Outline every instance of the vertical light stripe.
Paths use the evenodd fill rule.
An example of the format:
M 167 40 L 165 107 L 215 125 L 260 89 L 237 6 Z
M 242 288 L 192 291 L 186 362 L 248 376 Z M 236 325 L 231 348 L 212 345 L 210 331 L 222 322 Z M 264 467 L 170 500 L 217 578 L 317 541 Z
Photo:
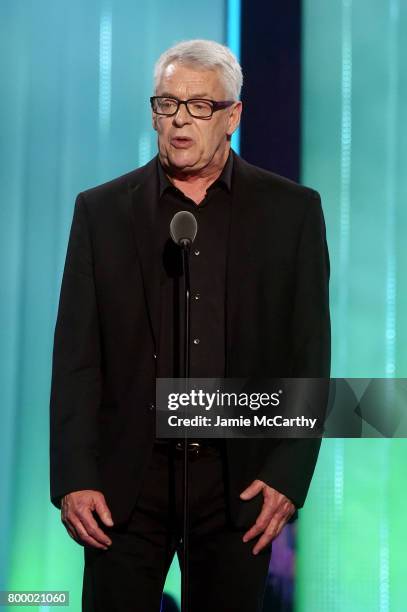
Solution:
M 227 0 L 227 12 L 226 35 L 226 44 L 235 55 L 240 62 L 241 40 L 241 0 Z M 240 128 L 232 135 L 232 147 L 238 154 L 240 151 Z
M 110 131 L 111 111 L 111 90 L 112 86 L 111 79 L 112 57 L 112 15 L 110 6 L 105 5 L 102 11 L 100 21 L 99 54 L 99 128 L 101 140 L 105 141 Z
M 241 0 L 228 0 L 227 5 L 227 45 L 236 56 L 240 62 L 241 38 L 240 30 L 241 26 Z
M 389 570 L 390 566 L 389 553 L 390 553 L 389 546 L 389 532 L 388 530 L 389 526 L 387 520 L 382 520 L 380 528 L 380 557 L 379 580 L 379 612 L 390 612 L 390 574 Z M 389 440 L 382 440 L 387 444 Z
M 397 143 L 399 78 L 398 43 L 399 0 L 389 0 L 388 59 L 387 139 L 386 197 L 386 297 L 385 344 L 385 368 L 386 376 L 394 377 L 396 372 L 396 301 L 397 297 L 396 274 L 396 263 L 397 259 L 396 246 L 396 189 Z M 381 490 L 381 510 L 379 539 L 380 543 L 379 558 L 379 612 L 390 612 L 390 554 L 389 531 L 388 483 L 390 478 L 389 469 L 389 440 L 381 440 L 382 477 Z
M 333 528 L 334 532 L 338 533 L 342 532 L 344 493 L 344 439 L 336 439 L 334 442 L 334 478 L 333 503 Z M 341 572 L 341 548 L 333 538 L 330 543 L 330 563 L 329 574 L 329 598 L 328 602 L 329 608 L 332 612 L 341 612 L 341 608 L 343 600 L 341 589 L 341 581 L 337 580 Z
M 348 298 L 349 264 L 351 188 L 351 158 L 352 136 L 352 36 L 351 32 L 352 16 L 352 0 L 342 0 L 342 64 L 341 87 L 341 102 L 342 106 L 341 115 L 340 194 L 339 246 L 339 284 L 338 315 L 339 319 L 338 324 L 339 328 L 343 330 L 339 337 L 338 354 L 339 371 L 342 376 L 346 375 L 348 350 L 347 342 Z
M 396 241 L 396 184 L 398 108 L 398 75 L 399 71 L 398 56 L 398 34 L 399 4 L 398 0 L 389 0 L 389 29 L 388 38 L 389 42 L 388 55 L 388 91 L 387 114 L 387 154 L 386 185 L 386 284 L 385 359 L 385 366 L 386 376 L 395 376 L 396 366 Z
M 390 612 L 390 569 L 389 526 L 389 506 L 388 502 L 389 496 L 389 489 L 388 485 L 390 477 L 389 470 L 389 463 L 390 439 L 382 439 L 380 442 L 380 471 L 378 483 L 380 487 L 380 502 L 381 506 L 380 510 L 379 537 L 379 578 L 378 582 L 379 594 L 379 612 Z

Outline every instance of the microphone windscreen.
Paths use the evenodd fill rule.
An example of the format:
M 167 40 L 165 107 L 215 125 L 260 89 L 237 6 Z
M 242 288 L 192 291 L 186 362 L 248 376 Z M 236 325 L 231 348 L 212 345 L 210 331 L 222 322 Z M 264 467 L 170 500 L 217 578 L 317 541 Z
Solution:
M 181 245 L 183 241 L 187 241 L 191 245 L 195 239 L 197 233 L 198 227 L 196 219 L 194 215 L 187 211 L 178 211 L 173 217 L 170 224 L 170 233 L 171 237 L 176 244 Z

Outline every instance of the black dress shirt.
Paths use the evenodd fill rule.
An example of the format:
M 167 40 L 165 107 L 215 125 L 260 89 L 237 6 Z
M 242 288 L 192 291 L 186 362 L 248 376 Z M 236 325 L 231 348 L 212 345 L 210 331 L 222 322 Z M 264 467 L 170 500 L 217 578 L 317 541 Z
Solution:
M 161 260 L 160 299 L 160 332 L 157 369 L 157 377 L 183 377 L 184 307 L 183 280 L 181 249 L 172 240 L 169 233 L 169 227 L 174 214 L 181 210 L 191 211 L 195 216 L 198 224 L 198 231 L 190 253 L 190 277 L 191 293 L 190 316 L 190 377 L 225 377 L 225 317 L 226 263 L 227 246 L 232 200 L 231 186 L 232 182 L 233 157 L 231 152 L 220 176 L 208 188 L 204 200 L 198 205 L 172 184 L 158 160 L 159 184 L 159 233 Z

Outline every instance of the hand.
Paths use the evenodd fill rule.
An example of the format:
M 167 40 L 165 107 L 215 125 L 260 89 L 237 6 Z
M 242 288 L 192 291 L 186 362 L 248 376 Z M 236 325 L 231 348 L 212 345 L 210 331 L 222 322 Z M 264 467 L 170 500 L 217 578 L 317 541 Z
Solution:
M 108 536 L 101 530 L 91 512 L 95 510 L 105 525 L 112 527 L 113 523 L 110 511 L 106 503 L 104 496 L 101 492 L 93 490 L 83 490 L 70 493 L 62 497 L 61 512 L 61 520 L 65 526 L 70 536 L 80 545 L 86 545 L 106 550 L 112 543 Z
M 256 479 L 240 494 L 240 498 L 244 500 L 249 500 L 258 494 L 263 491 L 264 501 L 262 509 L 255 523 L 243 536 L 243 542 L 247 542 L 259 534 L 263 534 L 259 539 L 253 549 L 253 554 L 257 554 L 270 543 L 273 539 L 279 535 L 286 523 L 295 511 L 295 506 L 286 496 L 269 486 L 261 480 Z

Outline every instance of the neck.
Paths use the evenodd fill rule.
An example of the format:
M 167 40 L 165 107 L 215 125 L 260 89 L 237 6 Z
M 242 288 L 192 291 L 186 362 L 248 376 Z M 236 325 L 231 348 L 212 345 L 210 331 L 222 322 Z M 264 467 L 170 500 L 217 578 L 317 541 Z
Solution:
M 190 173 L 169 167 L 167 167 L 163 164 L 167 176 L 172 183 L 178 188 L 189 195 L 191 193 L 196 193 L 198 197 L 202 194 L 205 195 L 207 189 L 220 175 L 227 160 L 230 149 L 230 145 L 224 149 L 223 153 L 216 162 L 211 164 L 197 172 L 190 172 Z

